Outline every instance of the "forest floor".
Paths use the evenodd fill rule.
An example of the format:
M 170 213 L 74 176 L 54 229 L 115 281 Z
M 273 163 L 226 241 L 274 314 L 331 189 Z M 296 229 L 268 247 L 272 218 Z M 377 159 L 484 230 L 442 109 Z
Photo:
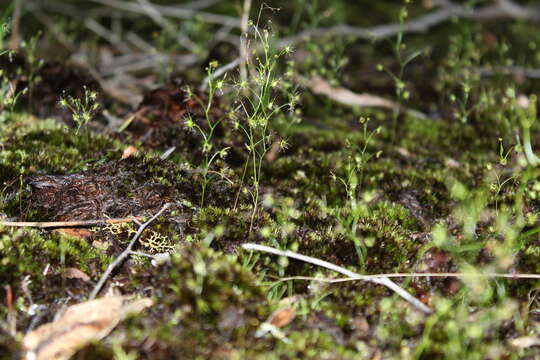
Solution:
M 540 175 L 533 145 L 539 142 L 535 94 L 539 91 L 540 43 L 537 9 L 511 3 L 525 12 L 504 13 L 503 0 L 467 8 L 448 2 L 350 4 L 346 1 L 279 3 L 280 11 L 253 3 L 247 34 L 240 42 L 242 12 L 225 2 L 207 0 L 209 8 L 196 9 L 170 2 L 88 1 L 86 13 L 68 1 L 50 2 L 21 9 L 15 0 L 5 15 L 0 40 L 19 49 L 0 54 L 0 285 L 0 358 L 75 359 L 529 359 L 540 357 L 540 305 L 538 281 L 540 270 Z M 192 18 L 173 22 L 174 9 L 187 11 Z M 441 16 L 436 24 L 428 19 L 435 13 Z M 373 17 L 354 17 L 367 12 Z

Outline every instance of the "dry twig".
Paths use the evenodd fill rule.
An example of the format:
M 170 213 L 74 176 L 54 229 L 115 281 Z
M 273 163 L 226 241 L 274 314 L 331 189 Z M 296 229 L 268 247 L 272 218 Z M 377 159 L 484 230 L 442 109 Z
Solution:
M 240 70 L 240 76 L 241 82 L 247 81 L 247 73 L 248 51 L 248 32 L 249 16 L 251 8 L 252 2 L 251 0 L 244 0 L 242 17 L 241 20 L 241 31 L 239 48 L 241 61 L 239 62 Z
M 60 228 L 77 227 L 86 226 L 101 225 L 123 223 L 130 222 L 134 222 L 143 218 L 141 217 L 129 217 L 127 218 L 99 219 L 89 220 L 64 221 L 50 222 L 26 222 L 4 221 L 0 221 L 0 226 L 15 227 L 25 227 L 48 228 Z
M 277 281 L 281 282 L 295 280 L 317 281 L 327 283 L 338 283 L 362 280 L 369 278 L 375 279 L 378 278 L 411 278 L 415 277 L 456 278 L 460 279 L 469 278 L 495 278 L 518 279 L 540 279 L 540 274 L 523 274 L 519 273 L 515 274 L 509 273 L 450 273 L 447 272 L 443 273 L 391 273 L 383 274 L 363 275 L 359 278 L 353 278 L 349 277 L 345 278 L 322 278 L 302 276 L 296 276 L 281 278 Z
M 431 314 L 432 310 L 419 300 L 411 295 L 404 289 L 392 281 L 387 277 L 374 277 L 358 274 L 337 265 L 315 258 L 307 256 L 287 250 L 283 251 L 272 247 L 249 243 L 248 243 L 241 246 L 245 249 L 265 252 L 281 256 L 285 256 L 326 268 L 333 271 L 340 273 L 347 276 L 352 280 L 361 280 L 385 286 L 403 298 L 417 309 L 427 314 Z
M 109 265 L 97 284 L 90 295 L 88 300 L 91 300 L 95 298 L 111 274 L 114 269 L 118 266 L 132 253 L 132 249 L 135 244 L 146 228 L 167 209 L 172 204 L 166 203 L 158 212 L 147 221 L 143 223 L 136 221 L 139 225 L 139 228 L 133 237 L 124 251 Z

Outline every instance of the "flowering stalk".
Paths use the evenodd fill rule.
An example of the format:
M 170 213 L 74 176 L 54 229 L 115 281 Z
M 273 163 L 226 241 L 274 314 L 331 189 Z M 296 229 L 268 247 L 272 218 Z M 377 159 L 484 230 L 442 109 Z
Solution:
M 218 151 L 212 153 L 213 145 L 211 142 L 216 127 L 220 124 L 224 117 L 221 117 L 215 121 L 212 121 L 210 112 L 214 101 L 215 93 L 223 88 L 224 80 L 215 80 L 214 76 L 214 72 L 218 65 L 217 61 L 211 61 L 207 68 L 208 88 L 208 98 L 205 104 L 200 97 L 198 97 L 188 88 L 188 97 L 194 97 L 203 110 L 208 129 L 207 131 L 194 121 L 190 113 L 187 114 L 186 121 L 186 126 L 190 129 L 196 130 L 203 137 L 202 152 L 204 157 L 202 165 L 201 198 L 200 204 L 201 208 L 204 204 L 207 188 L 211 180 L 210 169 L 215 160 L 226 157 L 229 147 L 226 147 Z

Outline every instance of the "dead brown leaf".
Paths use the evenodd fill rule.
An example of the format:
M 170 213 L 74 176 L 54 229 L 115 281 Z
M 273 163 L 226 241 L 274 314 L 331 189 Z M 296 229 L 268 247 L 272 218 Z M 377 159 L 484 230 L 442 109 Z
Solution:
M 78 350 L 93 341 L 100 340 L 109 334 L 119 322 L 131 314 L 139 312 L 153 304 L 151 299 L 145 298 L 129 302 L 128 297 L 120 296 L 115 296 L 90 301 L 70 306 L 61 317 L 50 323 L 41 326 L 26 335 L 23 342 L 26 353 L 26 359 L 45 360 L 67 360 Z
M 334 87 L 326 80 L 318 76 L 314 76 L 313 78 L 307 80 L 305 79 L 297 79 L 298 82 L 312 90 L 314 94 L 324 95 L 333 100 L 342 104 L 350 106 L 371 107 L 377 107 L 389 109 L 401 109 L 412 116 L 424 119 L 429 118 L 420 111 L 404 107 L 392 101 L 382 97 L 366 93 L 356 93 L 344 87 Z
M 125 159 L 133 155 L 138 152 L 138 150 L 135 146 L 131 145 L 130 145 L 124 149 L 121 159 Z
M 64 274 L 66 278 L 73 279 L 79 279 L 85 282 L 89 282 L 92 280 L 91 279 L 87 274 L 80 270 L 76 268 L 71 267 L 66 269 Z
M 393 109 L 397 106 L 393 101 L 377 96 L 365 93 L 359 94 L 351 91 L 351 90 L 341 87 L 334 87 L 324 79 L 318 76 L 315 76 L 307 81 L 306 85 L 316 94 L 324 95 L 336 101 L 347 105 L 369 107 L 379 107 Z
M 283 327 L 287 325 L 295 318 L 296 314 L 294 308 L 290 307 L 286 307 L 277 310 L 270 316 L 268 321 L 266 322 L 270 323 L 276 327 L 279 328 Z

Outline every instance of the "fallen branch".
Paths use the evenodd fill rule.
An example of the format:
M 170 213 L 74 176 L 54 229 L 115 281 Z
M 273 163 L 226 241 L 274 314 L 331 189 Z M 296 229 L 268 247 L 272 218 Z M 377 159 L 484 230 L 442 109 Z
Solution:
M 232 61 L 220 67 L 214 71 L 213 75 L 213 79 L 216 79 L 224 75 L 224 74 L 240 65 L 242 61 L 242 58 L 238 57 Z M 209 80 L 208 76 L 204 78 L 204 79 L 199 87 L 200 91 L 204 91 L 206 90 L 208 86 Z
M 241 245 L 245 250 L 252 250 L 265 252 L 280 256 L 284 256 L 320 266 L 347 276 L 352 280 L 361 280 L 385 286 L 403 298 L 417 309 L 427 314 L 431 314 L 432 310 L 419 300 L 411 295 L 404 289 L 392 281 L 387 277 L 374 277 L 358 274 L 337 265 L 315 258 L 296 253 L 288 250 L 284 251 L 272 247 L 249 243 Z
M 95 298 L 111 274 L 113 270 L 123 262 L 128 256 L 132 254 L 132 249 L 136 242 L 142 234 L 147 227 L 167 209 L 172 204 L 166 203 L 158 212 L 147 221 L 145 223 L 141 223 L 136 220 L 134 221 L 139 224 L 139 228 L 133 237 L 124 251 L 109 265 L 97 284 L 90 295 L 88 300 L 91 300 Z
M 25 227 L 48 228 L 57 228 L 78 227 L 98 225 L 115 224 L 120 223 L 135 222 L 142 219 L 142 217 L 131 217 L 127 218 L 100 219 L 88 220 L 65 221 L 49 222 L 26 222 L 4 221 L 0 221 L 0 226 L 15 227 Z

